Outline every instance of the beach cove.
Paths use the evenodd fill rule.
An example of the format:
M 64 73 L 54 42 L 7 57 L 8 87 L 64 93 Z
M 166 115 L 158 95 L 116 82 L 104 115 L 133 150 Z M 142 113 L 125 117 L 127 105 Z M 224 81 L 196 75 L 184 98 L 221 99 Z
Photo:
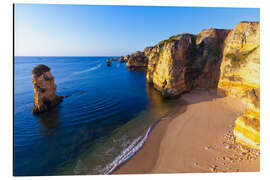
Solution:
M 235 118 L 243 111 L 243 106 L 239 100 L 227 97 L 221 98 L 216 95 L 216 91 L 194 90 L 193 92 L 185 94 L 181 97 L 187 104 L 185 108 L 180 108 L 181 113 L 176 117 L 162 121 L 157 126 L 152 132 L 142 149 L 125 164 L 113 173 L 116 174 L 167 173 L 191 173 L 214 172 L 246 172 L 259 171 L 260 164 L 259 155 L 257 158 L 247 159 L 247 154 L 243 153 L 239 145 L 235 145 L 231 138 Z M 252 156 L 259 152 L 254 152 Z

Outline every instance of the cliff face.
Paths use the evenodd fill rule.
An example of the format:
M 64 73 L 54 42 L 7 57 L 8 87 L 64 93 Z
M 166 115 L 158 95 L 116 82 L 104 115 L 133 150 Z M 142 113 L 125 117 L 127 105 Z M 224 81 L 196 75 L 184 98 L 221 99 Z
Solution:
M 229 34 L 226 40 L 223 54 L 222 63 L 220 69 L 220 77 L 218 85 L 218 93 L 222 95 L 226 95 L 240 98 L 247 108 L 245 113 L 237 119 L 235 124 L 234 133 L 237 141 L 247 145 L 258 149 L 260 142 L 260 72 L 260 29 L 259 22 L 242 22 L 235 27 Z
M 185 34 L 181 35 L 175 36 L 167 40 L 160 42 L 157 46 L 153 47 L 149 47 L 145 49 L 145 54 L 149 61 L 147 73 L 147 81 L 153 84 L 156 89 L 162 92 L 163 96 L 167 97 L 176 96 L 184 92 L 189 90 L 192 86 L 192 81 L 196 73 L 192 74 L 193 70 L 192 68 L 192 64 L 196 57 L 196 36 L 189 34 Z
M 130 69 L 141 69 L 145 70 L 147 69 L 148 59 L 145 57 L 144 52 L 143 52 L 138 51 L 130 55 L 130 57 L 128 57 L 128 61 L 127 62 L 126 67 Z
M 63 97 L 62 96 L 58 96 L 55 94 L 56 90 L 56 86 L 54 82 L 54 78 L 50 72 L 50 68 L 44 65 L 37 65 L 32 71 L 33 76 L 34 96 L 34 102 L 33 113 L 39 113 L 47 110 L 55 106 L 60 102 L 62 102 Z
M 178 96 L 184 92 L 191 90 L 192 87 L 209 88 L 216 88 L 219 77 L 219 68 L 221 63 L 223 44 L 225 38 L 229 30 L 213 29 L 207 29 L 198 34 L 199 35 L 184 34 L 173 36 L 167 40 L 162 41 L 153 47 L 149 47 L 145 49 L 145 55 L 148 59 L 147 81 L 152 84 L 158 90 L 162 92 L 163 96 L 170 97 Z
M 220 73 L 220 67 L 222 59 L 223 52 L 224 46 L 224 41 L 227 36 L 230 30 L 216 29 L 210 28 L 212 29 L 208 29 L 204 30 L 197 35 L 197 45 L 200 52 L 197 63 L 193 65 L 196 66 L 200 69 L 200 74 L 194 83 L 194 87 L 196 87 L 206 89 L 216 89 L 218 84 Z

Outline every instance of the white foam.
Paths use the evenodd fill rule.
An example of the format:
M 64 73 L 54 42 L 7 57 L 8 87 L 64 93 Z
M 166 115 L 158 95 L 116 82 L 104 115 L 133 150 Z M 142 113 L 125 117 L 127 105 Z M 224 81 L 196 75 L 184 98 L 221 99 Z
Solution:
M 59 84 L 67 81 L 71 79 L 70 78 L 79 74 L 81 74 L 93 71 L 99 69 L 102 65 L 103 64 L 98 64 L 98 65 L 82 71 L 73 72 L 72 74 L 64 78 L 57 82 L 55 83 Z
M 88 72 L 93 71 L 100 68 L 102 65 L 103 64 L 98 64 L 98 65 L 85 70 L 72 73 L 72 75 L 82 74 Z
M 123 164 L 128 160 L 137 152 L 142 148 L 148 137 L 152 128 L 153 127 L 149 128 L 143 137 L 141 136 L 135 139 L 128 147 L 129 148 L 124 149 L 120 155 L 111 163 L 104 168 L 105 174 L 110 174 L 118 167 Z M 110 170 L 107 170 L 108 169 Z

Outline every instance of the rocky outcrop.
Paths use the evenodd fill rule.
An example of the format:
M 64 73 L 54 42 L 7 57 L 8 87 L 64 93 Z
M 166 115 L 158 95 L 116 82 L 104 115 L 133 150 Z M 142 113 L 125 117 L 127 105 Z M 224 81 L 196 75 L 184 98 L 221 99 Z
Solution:
M 237 141 L 248 146 L 259 149 L 260 139 L 260 29 L 259 22 L 241 22 L 230 32 L 226 40 L 223 54 L 222 63 L 220 69 L 220 77 L 218 85 L 218 93 L 221 95 L 232 96 L 238 98 L 240 98 L 247 108 L 243 115 L 238 118 L 235 123 L 234 134 Z
M 185 34 L 181 35 L 175 36 L 167 40 L 162 41 L 153 47 L 149 47 L 145 49 L 145 54 L 148 59 L 147 82 L 153 84 L 154 87 L 161 92 L 163 96 L 168 97 L 176 96 L 182 93 L 191 89 L 193 80 L 197 75 L 194 70 L 192 66 L 193 63 L 196 59 L 197 54 L 196 43 L 196 36 L 189 34 Z
M 111 59 L 109 57 L 106 62 L 107 66 L 111 66 Z
M 130 56 L 127 62 L 126 66 L 127 68 L 135 70 L 136 69 L 140 69 L 145 70 L 147 69 L 148 59 L 145 57 L 144 52 L 143 52 L 138 51 L 134 53 L 130 55 Z
M 50 72 L 50 68 L 45 65 L 38 65 L 32 70 L 34 91 L 34 100 L 33 113 L 39 113 L 47 110 L 55 106 L 59 103 L 62 102 L 63 98 L 62 96 L 58 96 L 54 93 L 56 93 L 56 86 L 54 82 L 54 78 Z
M 120 63 L 125 62 L 124 57 L 122 55 L 119 60 Z
M 124 57 L 124 61 L 127 62 L 130 56 L 131 55 L 127 55 Z
M 221 63 L 223 44 L 225 38 L 229 30 L 215 29 L 206 29 L 197 35 L 187 34 L 182 34 L 170 37 L 168 40 L 161 41 L 155 47 L 147 47 L 144 52 L 146 57 L 148 58 L 147 81 L 152 84 L 155 88 L 161 92 L 164 97 L 172 97 L 177 96 L 185 92 L 190 91 L 193 87 L 208 88 L 216 88 L 218 83 L 219 75 L 219 67 Z

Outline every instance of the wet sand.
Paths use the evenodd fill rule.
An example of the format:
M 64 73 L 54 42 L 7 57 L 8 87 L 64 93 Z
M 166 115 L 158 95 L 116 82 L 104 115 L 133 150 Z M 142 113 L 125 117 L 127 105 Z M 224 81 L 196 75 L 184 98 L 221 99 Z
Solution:
M 138 152 L 127 162 L 112 174 L 134 174 L 157 173 L 190 173 L 213 172 L 232 172 L 259 171 L 260 167 L 260 161 L 259 152 L 239 145 L 235 143 L 232 133 L 235 119 L 242 113 L 245 107 L 236 99 L 226 97 L 221 99 L 216 95 L 216 91 L 208 91 L 194 90 L 193 92 L 185 94 L 180 98 L 188 103 L 184 108 L 180 108 L 181 113 L 176 117 L 163 120 L 154 128 L 142 149 Z

